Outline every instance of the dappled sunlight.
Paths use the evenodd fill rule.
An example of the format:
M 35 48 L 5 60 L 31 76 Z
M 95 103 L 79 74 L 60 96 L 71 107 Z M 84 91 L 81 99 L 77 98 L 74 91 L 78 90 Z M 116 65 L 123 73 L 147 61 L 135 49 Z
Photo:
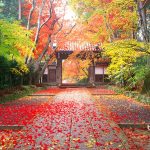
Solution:
M 67 103 L 71 102 L 76 103 L 79 105 L 89 104 L 93 104 L 92 98 L 89 93 L 83 90 L 82 89 L 82 94 L 80 89 L 79 91 L 77 90 L 72 90 L 74 91 L 66 92 L 68 91 L 61 93 L 63 94 L 59 94 L 55 97 L 54 98 L 54 103 L 57 103 L 62 102 Z

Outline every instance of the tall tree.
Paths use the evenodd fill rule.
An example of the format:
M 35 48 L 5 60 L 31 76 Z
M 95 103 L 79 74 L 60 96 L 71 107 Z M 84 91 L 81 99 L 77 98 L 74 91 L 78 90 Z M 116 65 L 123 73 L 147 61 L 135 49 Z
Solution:
M 137 28 L 137 22 L 136 3 L 132 0 L 126 0 L 128 1 L 120 0 L 94 0 L 96 1 L 89 0 L 87 1 L 83 0 L 79 1 L 75 0 L 69 0 L 72 5 L 75 11 L 77 11 L 78 15 L 79 15 L 80 19 L 85 27 L 82 27 L 86 30 L 84 31 L 87 35 L 92 37 L 91 39 L 96 42 L 112 42 L 119 39 L 134 38 L 135 36 L 135 32 Z M 127 17 L 130 16 L 132 17 Z
M 146 9 L 150 9 L 148 7 L 149 4 L 150 6 L 150 2 L 147 0 L 141 1 L 143 0 L 136 0 L 138 8 L 139 18 L 140 19 L 139 22 L 140 29 L 142 32 L 143 39 L 146 43 L 150 42 L 150 37 L 148 29 L 148 21 L 149 21 L 147 17 L 146 19 L 147 11 Z
M 18 0 L 18 20 L 21 20 L 22 18 L 22 5 L 21 0 Z
M 29 54 L 26 58 L 26 62 L 28 65 L 32 65 L 34 69 L 33 71 L 35 75 L 34 78 L 35 78 L 35 82 L 38 82 L 49 62 L 52 56 L 54 56 L 54 52 L 52 47 L 50 46 L 58 33 L 61 32 L 64 27 L 65 23 L 65 19 L 64 19 L 67 3 L 63 1 L 59 0 L 56 1 L 52 0 L 42 0 L 36 1 L 38 0 L 31 0 L 33 1 L 26 0 L 24 6 L 24 10 L 23 14 L 25 15 L 28 20 L 27 27 L 28 30 L 33 30 L 34 36 L 33 38 L 35 46 L 30 50 L 34 53 L 34 58 L 30 55 Z M 46 60 L 41 69 L 41 62 L 45 57 L 46 59 Z M 71 28 L 67 30 L 71 31 L 72 27 L 68 27 Z

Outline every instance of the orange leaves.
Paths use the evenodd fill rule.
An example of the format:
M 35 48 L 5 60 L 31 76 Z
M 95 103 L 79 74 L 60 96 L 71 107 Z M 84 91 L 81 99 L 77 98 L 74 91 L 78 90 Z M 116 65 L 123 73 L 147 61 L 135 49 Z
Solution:
M 78 80 L 80 80 L 84 78 L 87 78 L 89 63 L 88 59 L 87 61 L 82 61 L 76 58 L 76 54 L 74 58 L 74 56 L 71 56 L 68 58 L 69 59 L 63 62 L 63 78 L 64 82 L 78 82 Z
M 30 10 L 32 6 L 32 4 L 30 2 L 29 4 L 27 0 L 26 0 L 23 6 L 23 10 L 22 14 L 27 18 Z
M 103 25 L 104 21 L 104 19 L 102 15 L 97 14 L 95 15 L 91 18 L 89 25 L 89 28 L 91 28 L 95 26 L 96 29 L 100 28 L 98 27 L 102 25 Z M 94 21 L 94 25 L 93 23 Z
M 58 20 L 58 16 L 57 16 L 55 8 L 57 7 L 54 1 L 44 0 L 40 0 L 32 1 L 26 0 L 23 6 L 23 14 L 28 20 L 28 29 L 32 30 L 34 34 L 32 38 L 35 43 L 35 48 L 32 48 L 32 50 L 30 50 L 34 52 L 35 59 L 39 57 L 39 56 L 43 56 L 42 53 L 48 41 L 48 37 L 52 35 L 55 31 L 55 24 L 57 24 Z M 44 50 L 49 53 L 51 53 L 51 48 Z
M 127 1 L 125 2 L 121 0 L 122 1 L 112 0 L 108 0 L 96 1 L 88 0 L 88 2 L 83 1 L 84 4 L 85 2 L 85 8 L 84 5 L 82 6 L 84 11 L 85 9 L 90 15 L 89 16 L 83 11 L 82 14 L 84 19 L 80 21 L 84 23 L 82 29 L 82 30 L 87 37 L 91 37 L 89 38 L 90 39 L 86 38 L 92 42 L 100 42 L 105 43 L 103 42 L 108 42 L 120 39 L 125 39 L 130 37 L 133 29 L 136 28 L 136 16 L 137 16 L 135 7 L 136 3 L 133 1 Z M 73 2 L 78 4 L 80 4 L 77 2 Z

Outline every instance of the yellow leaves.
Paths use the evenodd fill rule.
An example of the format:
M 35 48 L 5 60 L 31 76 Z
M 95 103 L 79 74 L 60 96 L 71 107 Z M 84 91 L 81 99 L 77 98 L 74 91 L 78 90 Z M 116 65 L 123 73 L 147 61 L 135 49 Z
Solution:
M 25 72 L 23 73 L 27 73 L 29 71 L 27 66 L 24 64 L 23 63 L 20 67 L 20 71 Z
M 77 142 L 81 139 L 79 138 L 73 138 L 72 141 Z
M 15 68 L 11 68 L 11 72 L 16 75 L 21 76 L 24 74 L 28 73 L 28 71 L 29 71 L 27 66 L 24 64 L 19 64 L 19 66 Z
M 92 136 L 91 134 L 90 137 L 90 138 L 86 144 L 87 147 L 89 148 L 93 148 L 96 142 L 96 141 Z
M 143 54 L 137 50 L 140 49 L 142 49 L 143 45 L 143 44 L 134 40 L 121 40 L 110 44 L 105 44 L 104 47 L 105 50 L 104 55 L 105 55 L 111 58 L 111 63 L 109 67 L 108 68 L 108 73 L 112 75 L 114 75 L 120 72 L 120 71 L 124 72 L 124 71 L 128 72 L 128 67 L 129 69 L 136 60 L 136 58 L 140 57 Z M 125 69 L 125 70 L 123 69 L 124 67 Z
M 4 20 L 0 20 L 0 24 L 1 38 L 1 43 L 0 47 L 5 50 L 4 54 L 6 58 L 7 57 L 11 55 L 13 55 L 13 59 L 17 60 L 18 59 L 23 59 L 23 55 L 24 56 L 29 55 L 27 54 L 32 54 L 31 52 L 31 48 L 35 46 L 30 38 L 32 34 L 31 32 L 27 30 L 23 27 L 21 26 L 20 22 L 15 21 L 13 22 L 6 21 Z M 22 60 L 22 61 L 23 62 L 25 60 Z
M 91 31 L 91 35 L 90 33 L 89 36 L 91 41 L 102 42 L 106 41 L 106 42 L 110 41 L 109 38 L 114 35 L 116 31 L 121 30 L 119 39 L 123 38 L 124 39 L 132 38 L 131 37 L 133 31 L 136 30 L 138 19 L 136 4 L 134 0 L 125 0 L 127 1 L 121 0 L 106 1 L 92 0 L 80 0 L 82 1 L 76 0 L 69 0 L 72 2 L 72 6 L 76 8 L 77 5 L 79 5 L 80 10 L 80 16 L 85 19 L 80 20 L 80 22 L 85 22 L 87 23 L 83 25 L 87 27 L 85 33 L 89 31 Z M 100 32 L 99 28 L 103 28 Z M 106 18 L 104 20 L 100 19 L 102 18 Z
M 13 141 L 11 137 L 11 135 L 7 134 L 5 135 L 1 135 L 0 138 L 1 139 L 0 144 L 0 150 L 13 149 L 14 147 Z M 2 145 L 2 143 L 3 143 L 3 144 Z
M 111 100 L 110 99 L 113 101 L 114 99 L 114 101 L 119 100 L 119 101 L 123 100 L 127 100 L 130 99 L 126 96 L 122 94 L 123 95 L 109 95 L 101 96 L 101 98 L 103 98 L 107 100 Z

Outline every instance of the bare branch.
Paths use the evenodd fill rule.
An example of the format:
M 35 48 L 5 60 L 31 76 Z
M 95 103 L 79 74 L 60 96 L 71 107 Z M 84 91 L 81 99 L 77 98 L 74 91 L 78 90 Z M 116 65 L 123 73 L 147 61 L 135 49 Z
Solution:
M 62 29 L 64 24 L 64 19 L 67 5 L 67 1 L 64 7 L 64 11 L 63 15 L 64 13 L 61 23 L 61 25 L 58 21 L 57 24 L 59 25 L 59 29 L 54 33 L 54 35 L 58 34 Z
M 54 34 L 55 35 L 56 35 L 61 31 L 63 27 L 63 23 L 59 24 L 58 22 L 59 28 Z
M 49 2 L 50 5 L 49 8 L 50 6 L 49 11 L 49 17 L 45 20 L 47 21 L 44 21 L 40 27 L 41 28 L 51 19 L 53 11 L 52 7 L 54 0 L 50 1 L 52 0 L 49 0 L 50 4 Z
M 65 37 L 67 37 L 72 31 L 75 27 L 76 26 L 76 22 L 71 28 L 69 32 L 65 33 Z
M 31 18 L 35 8 L 36 4 L 36 0 L 32 0 L 32 6 L 29 13 L 27 26 L 27 30 L 30 30 L 30 24 Z
M 18 20 L 21 20 L 22 16 L 22 11 L 21 13 L 22 9 L 21 4 L 21 0 L 18 0 Z

